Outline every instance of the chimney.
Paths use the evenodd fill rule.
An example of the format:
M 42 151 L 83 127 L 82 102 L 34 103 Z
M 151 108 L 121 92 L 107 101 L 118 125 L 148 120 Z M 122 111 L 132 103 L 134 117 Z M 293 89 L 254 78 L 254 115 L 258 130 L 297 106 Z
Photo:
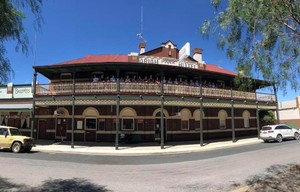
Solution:
M 199 63 L 204 63 L 204 61 L 202 59 L 202 54 L 203 50 L 200 48 L 196 48 L 192 51 L 193 53 L 193 59 L 194 59 Z
M 145 41 L 143 41 L 139 43 L 139 47 L 140 53 L 141 54 L 145 53 L 145 49 L 146 45 Z

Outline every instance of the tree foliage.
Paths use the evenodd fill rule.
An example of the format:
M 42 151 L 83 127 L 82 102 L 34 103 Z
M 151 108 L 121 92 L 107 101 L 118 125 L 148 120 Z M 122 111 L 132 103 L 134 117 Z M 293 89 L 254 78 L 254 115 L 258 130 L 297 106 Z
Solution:
M 218 48 L 224 49 L 229 58 L 236 61 L 236 70 L 245 77 L 262 78 L 269 81 L 274 82 L 285 91 L 288 83 L 295 90 L 299 89 L 300 71 L 300 0 L 229 0 L 225 2 L 221 0 L 210 0 L 217 12 L 214 19 L 205 21 L 201 27 L 201 32 L 204 37 L 208 37 L 212 34 L 218 34 Z
M 275 120 L 275 116 L 273 112 L 274 111 L 268 110 L 260 110 L 259 112 L 259 116 L 260 122 L 267 123 L 274 123 L 276 119 Z
M 35 20 L 36 27 L 40 27 L 42 21 L 41 12 L 42 0 L 1 0 L 0 3 L 0 83 L 4 83 L 8 81 L 11 74 L 13 74 L 13 70 L 11 66 L 9 58 L 6 57 L 6 49 L 4 43 L 8 41 L 12 41 L 16 42 L 16 51 L 21 50 L 23 54 L 28 54 L 29 46 L 29 42 L 23 24 L 23 20 L 27 18 L 22 10 L 29 8 L 34 15 L 36 19 Z

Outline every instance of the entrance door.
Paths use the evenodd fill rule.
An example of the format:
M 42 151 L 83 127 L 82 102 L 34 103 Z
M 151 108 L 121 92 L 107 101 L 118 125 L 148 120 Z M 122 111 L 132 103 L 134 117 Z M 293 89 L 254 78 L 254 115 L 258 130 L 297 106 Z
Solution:
M 62 139 L 60 140 L 66 139 L 66 126 L 67 128 L 66 120 L 61 118 L 58 118 L 57 121 L 56 132 L 56 136 L 55 134 L 56 139 Z
M 95 142 L 96 140 L 96 130 L 86 130 L 85 139 L 85 141 Z
M 46 121 L 44 120 L 39 120 L 38 123 L 38 139 L 47 139 L 46 136 Z

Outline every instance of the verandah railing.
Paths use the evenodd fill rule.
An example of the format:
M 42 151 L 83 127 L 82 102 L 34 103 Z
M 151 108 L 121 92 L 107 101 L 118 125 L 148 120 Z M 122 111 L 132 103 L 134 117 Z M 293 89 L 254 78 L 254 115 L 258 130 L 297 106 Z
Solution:
M 202 87 L 202 96 L 205 97 L 228 98 L 239 99 L 253 100 L 266 101 L 275 101 L 275 95 L 262 93 L 248 92 L 233 90 L 231 94 L 231 89 L 216 88 Z M 76 82 L 75 85 L 75 94 L 115 94 L 117 91 L 117 83 L 107 82 Z M 126 83 L 122 82 L 120 85 L 120 93 L 143 94 L 160 94 L 161 90 L 161 85 L 154 83 Z M 37 84 L 36 95 L 60 95 L 73 94 L 73 87 L 72 83 L 54 83 L 50 84 Z M 168 95 L 191 96 L 199 96 L 201 92 L 199 86 L 182 85 L 174 84 L 164 84 L 164 94 Z

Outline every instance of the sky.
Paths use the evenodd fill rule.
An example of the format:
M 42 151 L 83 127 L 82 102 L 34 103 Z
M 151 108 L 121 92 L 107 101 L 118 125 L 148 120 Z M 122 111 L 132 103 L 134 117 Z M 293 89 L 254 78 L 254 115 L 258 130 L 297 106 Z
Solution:
M 10 60 L 15 75 L 11 77 L 10 82 L 17 84 L 30 84 L 33 80 L 33 70 L 32 66 L 39 66 L 48 65 L 79 58 L 93 54 L 128 54 L 131 52 L 139 52 L 138 47 L 140 40 L 137 36 L 141 31 L 146 42 L 146 51 L 162 46 L 160 44 L 171 40 L 180 49 L 187 41 L 191 44 L 191 50 L 198 48 L 203 48 L 203 60 L 207 63 L 216 65 L 235 72 L 235 62 L 228 59 L 224 51 L 218 49 L 215 35 L 207 39 L 203 39 L 198 29 L 206 19 L 213 19 L 215 12 L 214 8 L 210 4 L 210 0 L 191 0 L 187 1 L 179 0 L 82 0 L 48 0 L 43 3 L 42 14 L 44 22 L 39 30 L 35 30 L 34 24 L 34 18 L 29 10 L 25 10 L 26 17 L 24 24 L 30 43 L 31 50 L 27 56 L 20 52 L 15 51 L 16 42 L 10 41 L 5 44 L 7 51 L 7 56 Z M 294 100 L 300 93 L 287 88 L 287 94 L 283 94 L 281 90 L 278 91 L 278 101 Z M 38 73 L 38 80 L 40 84 L 48 83 L 48 80 Z

